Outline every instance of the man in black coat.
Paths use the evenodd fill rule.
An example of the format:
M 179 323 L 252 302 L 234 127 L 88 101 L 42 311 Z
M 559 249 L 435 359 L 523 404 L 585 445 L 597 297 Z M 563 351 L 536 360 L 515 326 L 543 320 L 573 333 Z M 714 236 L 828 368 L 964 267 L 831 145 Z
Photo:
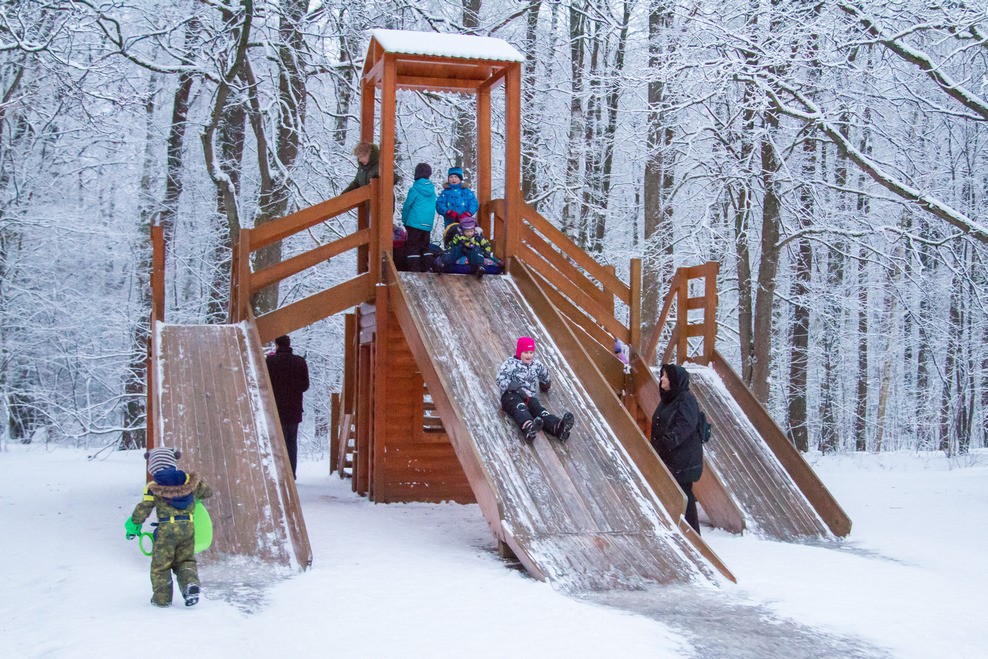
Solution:
M 289 456 L 293 477 L 296 477 L 297 461 L 297 448 L 298 426 L 302 419 L 303 409 L 303 394 L 309 387 L 309 378 L 306 360 L 302 357 L 293 354 L 290 338 L 286 335 L 275 338 L 276 352 L 265 357 L 281 425 Z
M 695 496 L 692 491 L 692 484 L 698 480 L 702 474 L 703 460 L 702 442 L 698 431 L 699 407 L 697 400 L 689 389 L 689 374 L 683 367 L 672 364 L 664 364 L 661 369 L 660 390 L 661 400 L 652 417 L 651 444 L 687 496 L 686 521 L 700 534 Z

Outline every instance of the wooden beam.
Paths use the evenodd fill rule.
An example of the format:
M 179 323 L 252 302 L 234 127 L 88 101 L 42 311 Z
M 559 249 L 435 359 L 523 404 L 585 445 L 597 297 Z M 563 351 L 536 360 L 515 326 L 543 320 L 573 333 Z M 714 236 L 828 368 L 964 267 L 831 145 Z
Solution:
M 630 349 L 634 352 L 639 352 L 641 348 L 641 337 L 642 283 L 642 262 L 640 258 L 633 258 L 630 263 L 630 285 L 628 306 L 629 306 Z
M 263 342 L 268 342 L 278 336 L 289 333 L 352 307 L 363 301 L 373 298 L 373 282 L 369 274 L 364 274 L 334 287 L 308 297 L 257 318 L 257 327 Z
M 492 155 L 491 98 L 489 90 L 482 90 L 477 95 L 477 171 L 476 178 L 478 199 L 482 210 L 486 210 L 491 199 L 491 159 Z M 489 213 L 482 211 L 479 221 L 482 229 L 489 238 L 493 236 Z M 503 254 L 497 255 L 503 259 Z
M 570 299 L 597 323 L 604 327 L 613 336 L 628 340 L 628 329 L 612 316 L 606 313 L 595 300 L 581 288 L 570 281 L 553 275 L 557 272 L 533 250 L 528 245 L 522 244 L 519 250 L 519 254 L 527 264 L 546 279 L 562 293 Z
M 524 226 L 521 230 L 521 239 L 523 243 L 527 243 L 534 252 L 554 266 L 561 276 L 573 283 L 594 299 L 605 313 L 614 316 L 614 296 L 613 292 L 601 288 L 588 277 L 576 266 L 548 242 L 542 238 L 530 226 Z
M 433 78 L 412 76 L 401 76 L 396 79 L 396 88 L 404 90 L 413 90 L 458 93 L 476 93 L 481 81 L 468 79 Z
M 630 287 L 615 276 L 583 250 L 565 234 L 530 206 L 525 204 L 522 209 L 522 216 L 551 242 L 558 247 L 581 268 L 600 282 L 603 287 L 612 291 L 614 296 L 618 297 L 623 303 L 628 304 L 630 296 Z
M 152 252 L 152 265 L 150 277 L 152 308 L 152 320 L 165 321 L 165 268 L 166 248 L 163 227 L 159 225 L 152 225 L 150 229 Z
M 378 239 L 378 261 L 382 254 L 391 254 L 392 244 L 392 228 L 394 205 L 394 182 L 396 107 L 396 90 L 395 86 L 396 68 L 394 56 L 389 54 L 385 56 L 384 80 L 382 89 L 380 151 L 379 169 L 380 183 L 375 195 L 378 201 L 376 211 L 372 216 L 372 222 L 377 223 Z M 374 281 L 383 281 L 379 262 L 376 266 L 378 274 Z M 376 269 L 372 264 L 371 269 Z
M 519 245 L 518 230 L 520 226 L 521 209 L 522 205 L 521 192 L 521 65 L 516 63 L 508 67 L 505 97 L 505 162 L 504 185 L 506 224 L 507 232 L 505 258 L 517 255 Z
M 344 237 L 258 271 L 251 274 L 250 281 L 250 289 L 252 293 L 299 273 L 311 267 L 328 260 L 342 253 L 369 243 L 371 233 L 367 228 Z
M 660 312 L 658 320 L 655 326 L 650 333 L 648 341 L 642 352 L 642 358 L 648 364 L 654 364 L 659 341 L 663 332 L 668 314 L 671 308 L 672 303 L 677 293 L 678 289 L 679 274 L 677 272 L 670 283 L 670 287 L 664 299 L 663 306 Z
M 252 230 L 251 242 L 253 251 L 282 240 L 358 207 L 367 201 L 369 196 L 369 191 L 365 186 L 283 217 L 272 221 Z

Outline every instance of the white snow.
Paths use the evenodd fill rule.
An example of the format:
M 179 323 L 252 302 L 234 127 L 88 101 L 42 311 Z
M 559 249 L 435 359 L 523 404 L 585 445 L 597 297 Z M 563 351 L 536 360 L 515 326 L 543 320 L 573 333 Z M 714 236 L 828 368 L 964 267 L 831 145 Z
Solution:
M 524 58 L 518 50 L 502 39 L 469 35 L 382 29 L 373 29 L 370 34 L 386 52 L 495 61 L 523 62 Z
M 938 454 L 811 456 L 818 473 L 854 521 L 852 535 L 840 545 L 792 545 L 704 528 L 706 539 L 738 577 L 740 584 L 712 590 L 670 589 L 616 596 L 643 615 L 562 595 L 501 560 L 477 505 L 376 505 L 350 492 L 350 483 L 328 475 L 326 462 L 300 462 L 298 486 L 315 557 L 308 572 L 277 574 L 251 566 L 202 566 L 203 600 L 191 610 L 179 604 L 164 610 L 149 605 L 148 559 L 124 535 L 123 523 L 141 496 L 144 463 L 139 451 L 104 453 L 90 460 L 85 451 L 8 444 L 0 456 L 0 555 L 5 560 L 0 592 L 0 657 L 111 657 L 176 654 L 216 657 L 249 656 L 494 657 L 517 655 L 547 657 L 818 656 L 979 657 L 988 650 L 988 628 L 982 618 L 988 577 L 979 565 L 988 539 L 988 451 L 980 451 L 958 463 Z

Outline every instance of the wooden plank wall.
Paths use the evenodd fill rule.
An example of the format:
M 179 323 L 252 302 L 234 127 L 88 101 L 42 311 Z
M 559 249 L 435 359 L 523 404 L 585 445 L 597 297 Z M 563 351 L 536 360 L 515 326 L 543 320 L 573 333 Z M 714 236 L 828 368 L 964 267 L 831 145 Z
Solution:
M 411 351 L 396 318 L 390 313 L 385 331 L 387 350 L 386 377 L 377 400 L 386 402 L 377 406 L 376 414 L 381 417 L 380 436 L 375 438 L 375 446 L 382 446 L 386 442 L 387 450 L 375 451 L 372 492 L 374 501 L 380 503 L 421 501 L 426 502 L 453 501 L 460 503 L 475 503 L 474 495 L 448 437 L 434 410 L 427 419 L 425 400 L 428 393 Z

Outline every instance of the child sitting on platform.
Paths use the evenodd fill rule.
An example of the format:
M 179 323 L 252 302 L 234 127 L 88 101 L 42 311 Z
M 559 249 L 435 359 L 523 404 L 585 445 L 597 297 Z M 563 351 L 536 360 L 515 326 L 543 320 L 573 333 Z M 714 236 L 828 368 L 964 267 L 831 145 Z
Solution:
M 447 248 L 442 257 L 442 265 L 441 272 L 468 272 L 476 275 L 478 279 L 482 278 L 486 272 L 487 263 L 493 261 L 490 243 L 482 235 L 476 224 L 476 220 L 469 214 L 461 217 L 457 225 L 451 225 L 447 230 L 454 235 L 449 241 Z
M 531 443 L 541 429 L 554 436 L 561 442 L 567 441 L 575 421 L 574 414 L 565 411 L 561 419 L 545 410 L 535 392 L 549 392 L 551 381 L 546 365 L 535 358 L 535 340 L 529 337 L 520 337 L 517 342 L 515 355 L 502 364 L 495 380 L 501 393 L 501 406 L 503 411 L 510 415 L 523 433 L 524 440 Z

